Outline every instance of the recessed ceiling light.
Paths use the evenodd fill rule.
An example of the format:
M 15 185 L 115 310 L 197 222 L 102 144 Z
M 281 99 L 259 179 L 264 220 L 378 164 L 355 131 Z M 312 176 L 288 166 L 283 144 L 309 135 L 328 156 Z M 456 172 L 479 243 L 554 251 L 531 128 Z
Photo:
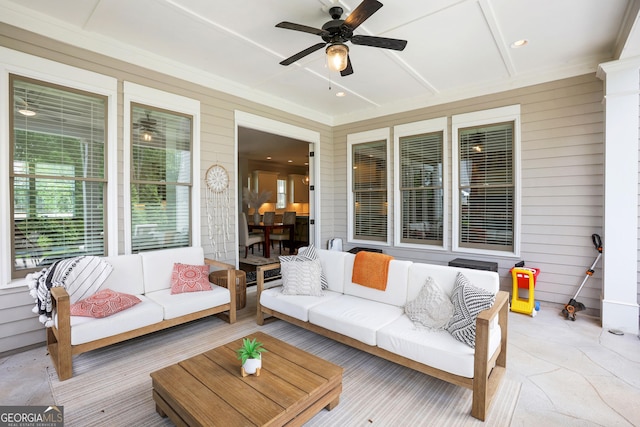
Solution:
M 293 161 L 294 160 L 289 160 L 286 162 L 292 163 Z
M 338 97 L 342 97 L 346 96 L 346 93 L 341 91 L 339 92 L 337 92 L 336 95 Z
M 526 39 L 521 39 L 513 42 L 510 47 L 516 49 L 514 48 L 518 48 L 526 46 L 528 44 L 528 40 Z
M 272 158 L 273 157 L 269 156 L 265 158 L 268 160 L 271 160 Z

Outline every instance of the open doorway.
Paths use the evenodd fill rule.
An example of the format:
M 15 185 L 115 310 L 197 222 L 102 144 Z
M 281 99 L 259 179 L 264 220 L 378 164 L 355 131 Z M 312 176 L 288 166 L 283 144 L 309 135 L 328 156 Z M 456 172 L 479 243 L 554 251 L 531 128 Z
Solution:
M 243 201 L 243 188 L 260 191 L 266 190 L 272 192 L 271 196 L 258 210 L 260 221 L 264 219 L 264 212 L 275 212 L 275 224 L 282 223 L 287 211 L 289 219 L 295 211 L 293 242 L 273 240 L 265 249 L 265 244 L 255 245 L 245 258 L 245 248 L 238 248 L 238 264 L 241 269 L 246 269 L 246 264 L 259 265 L 276 261 L 279 255 L 289 254 L 292 246 L 294 254 L 298 247 L 313 244 L 315 238 L 312 224 L 314 216 L 315 199 L 313 190 L 313 155 L 309 155 L 314 149 L 319 135 L 314 132 L 255 116 L 237 112 L 237 180 L 237 211 L 239 215 L 244 214 L 250 229 L 254 223 L 255 208 L 249 208 Z

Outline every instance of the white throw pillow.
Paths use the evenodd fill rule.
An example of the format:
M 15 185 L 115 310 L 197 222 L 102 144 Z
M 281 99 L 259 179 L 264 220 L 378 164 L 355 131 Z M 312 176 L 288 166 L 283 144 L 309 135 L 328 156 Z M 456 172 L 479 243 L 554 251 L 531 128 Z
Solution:
M 321 279 L 321 265 L 319 260 L 308 260 L 306 261 L 289 261 L 281 262 L 281 271 L 283 282 L 283 288 L 282 293 L 285 295 L 299 295 L 322 296 Z
M 429 275 L 416 298 L 405 305 L 405 312 L 410 319 L 416 323 L 429 329 L 437 330 L 444 329 L 448 324 L 454 312 L 453 305 L 448 297 L 435 280 Z
M 297 255 L 283 256 L 279 257 L 281 263 L 292 261 L 298 261 L 298 262 L 310 260 L 319 260 L 319 257 L 314 246 L 310 246 L 300 251 Z M 321 268 L 321 288 L 324 290 L 328 289 L 328 281 L 324 273 Z

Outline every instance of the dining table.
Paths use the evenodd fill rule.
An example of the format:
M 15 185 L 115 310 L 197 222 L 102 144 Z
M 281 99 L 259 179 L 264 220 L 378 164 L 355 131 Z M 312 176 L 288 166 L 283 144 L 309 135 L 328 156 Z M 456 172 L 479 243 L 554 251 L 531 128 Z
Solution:
M 270 258 L 270 247 L 271 241 L 270 236 L 272 231 L 281 229 L 289 231 L 289 253 L 293 255 L 294 249 L 293 239 L 294 237 L 294 224 L 275 223 L 271 224 L 265 224 L 262 222 L 258 223 L 249 223 L 248 226 L 249 231 L 256 230 L 262 230 L 264 234 L 264 243 L 265 247 L 264 252 L 264 258 Z

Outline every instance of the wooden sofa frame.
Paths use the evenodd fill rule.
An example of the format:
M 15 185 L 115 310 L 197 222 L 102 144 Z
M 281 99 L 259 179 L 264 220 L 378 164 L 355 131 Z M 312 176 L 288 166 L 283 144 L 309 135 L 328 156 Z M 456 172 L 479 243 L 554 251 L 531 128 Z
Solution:
M 230 303 L 191 313 L 175 318 L 167 319 L 157 323 L 111 336 L 81 344 L 71 345 L 70 304 L 69 295 L 64 287 L 51 287 L 52 302 L 58 317 L 58 325 L 47 328 L 47 347 L 60 381 L 71 378 L 73 374 L 73 356 L 151 333 L 212 315 L 217 315 L 224 320 L 230 323 L 236 323 L 236 286 L 229 286 L 230 296 Z M 204 264 L 221 268 L 227 271 L 227 283 L 235 284 L 235 266 L 215 260 L 205 259 Z
M 482 311 L 479 315 L 476 322 L 476 344 L 474 356 L 474 378 L 469 378 L 453 374 L 426 365 L 375 346 L 371 346 L 355 339 L 261 306 L 260 301 L 261 293 L 264 289 L 264 271 L 279 268 L 280 264 L 276 263 L 257 267 L 257 324 L 262 325 L 267 321 L 277 318 L 291 323 L 339 342 L 450 383 L 471 389 L 473 393 L 471 415 L 484 422 L 489 407 L 506 369 L 507 347 L 508 308 L 509 294 L 501 290 L 497 293 L 494 305 L 489 309 Z M 499 315 L 498 321 L 501 329 L 501 345 L 489 358 L 489 324 Z M 265 315 L 273 316 L 266 320 Z

